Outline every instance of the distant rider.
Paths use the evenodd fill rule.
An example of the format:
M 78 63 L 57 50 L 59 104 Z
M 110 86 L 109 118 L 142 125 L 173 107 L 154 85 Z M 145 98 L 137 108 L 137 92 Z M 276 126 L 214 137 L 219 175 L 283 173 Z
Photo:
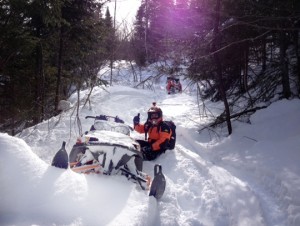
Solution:
M 134 130 L 140 133 L 145 133 L 145 140 L 136 140 L 141 145 L 141 149 L 143 154 L 144 160 L 153 160 L 166 151 L 168 143 L 170 139 L 172 133 L 168 125 L 163 122 L 163 114 L 161 108 L 157 107 L 155 101 L 152 107 L 148 111 L 148 118 L 146 124 L 140 124 L 140 119 L 139 114 L 133 118 Z M 148 139 L 146 138 L 148 134 Z
M 180 82 L 179 78 L 169 77 L 167 78 L 167 82 L 166 89 L 168 94 L 175 93 L 181 93 L 182 91 L 182 86 Z

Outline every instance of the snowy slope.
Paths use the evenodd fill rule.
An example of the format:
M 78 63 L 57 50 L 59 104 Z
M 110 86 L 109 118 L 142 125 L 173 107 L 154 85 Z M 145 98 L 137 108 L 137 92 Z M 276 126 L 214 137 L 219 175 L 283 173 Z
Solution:
M 123 86 L 109 87 L 106 92 L 101 88 L 95 88 L 91 101 L 91 105 L 81 109 L 80 116 L 83 131 L 88 130 L 92 122 L 83 118 L 88 115 L 108 114 L 113 116 L 117 115 L 131 125 L 133 116 L 141 112 L 141 121 L 146 120 L 146 111 L 154 100 L 163 109 L 165 119 L 173 119 L 177 125 L 177 144 L 175 150 L 168 151 L 153 162 L 145 162 L 143 171 L 153 174 L 153 167 L 155 163 L 161 164 L 167 180 L 166 192 L 160 201 L 148 196 L 135 185 L 120 176 L 80 175 L 69 170 L 65 171 L 48 166 L 63 140 L 67 142 L 66 149 L 70 150 L 78 135 L 77 125 L 74 121 L 75 117 L 71 110 L 22 132 L 18 137 L 11 137 L 6 134 L 0 134 L 0 225 L 159 225 L 252 226 L 266 225 L 271 226 L 300 225 L 300 126 L 300 100 L 289 101 L 283 100 L 273 104 L 269 108 L 259 111 L 251 117 L 251 124 L 234 122 L 234 134 L 228 137 L 222 135 L 224 130 L 217 135 L 206 131 L 200 134 L 196 131 L 200 124 L 204 124 L 208 118 L 202 117 L 200 121 L 195 94 L 186 93 L 168 96 L 161 88 L 164 84 L 158 84 L 156 92 L 135 89 Z M 223 105 L 219 103 L 206 103 L 213 106 L 216 112 Z M 134 138 L 144 138 L 141 134 L 133 133 Z M 74 104 L 76 99 L 75 95 L 71 100 Z M 82 98 L 88 91 L 82 91 Z

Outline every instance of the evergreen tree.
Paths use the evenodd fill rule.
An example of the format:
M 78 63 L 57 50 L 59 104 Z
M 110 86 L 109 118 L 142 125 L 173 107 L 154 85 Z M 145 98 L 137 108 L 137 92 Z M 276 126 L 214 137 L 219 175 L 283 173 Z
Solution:
M 131 40 L 132 45 L 134 54 L 134 58 L 138 66 L 145 66 L 147 60 L 148 44 L 147 32 L 148 30 L 148 20 L 147 1 L 149 0 L 142 0 L 141 5 L 138 10 L 136 15 L 136 19 L 134 23 L 134 34 Z
M 61 0 L 40 0 L 32 1 L 6 0 L 0 2 L 0 49 L 0 79 L 4 81 L 5 86 L 0 85 L 0 100 L 4 105 L 0 107 L 1 119 L 5 123 L 0 129 L 14 134 L 24 127 L 37 123 L 54 115 L 58 100 L 67 98 L 73 91 L 74 84 L 78 89 L 83 86 L 98 82 L 96 76 L 105 58 L 105 40 L 107 28 L 102 17 L 101 10 L 102 3 L 89 0 L 73 0 L 69 1 Z
M 114 52 L 116 48 L 116 44 L 115 33 L 113 25 L 113 21 L 108 7 L 107 8 L 105 14 L 104 22 L 106 30 L 105 41 L 105 51 L 107 55 L 106 55 L 105 59 L 109 59 L 113 56 L 113 52 Z

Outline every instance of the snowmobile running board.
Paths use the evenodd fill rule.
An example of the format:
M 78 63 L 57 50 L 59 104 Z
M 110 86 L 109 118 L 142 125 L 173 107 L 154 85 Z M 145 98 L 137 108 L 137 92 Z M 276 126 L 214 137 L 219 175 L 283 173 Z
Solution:
M 95 174 L 99 173 L 99 170 L 101 167 L 100 163 L 96 163 L 92 164 L 84 165 L 76 167 L 73 167 L 79 162 L 73 162 L 75 163 L 70 163 L 70 167 L 74 172 L 78 173 L 82 173 L 89 174 L 90 172 L 97 173 Z

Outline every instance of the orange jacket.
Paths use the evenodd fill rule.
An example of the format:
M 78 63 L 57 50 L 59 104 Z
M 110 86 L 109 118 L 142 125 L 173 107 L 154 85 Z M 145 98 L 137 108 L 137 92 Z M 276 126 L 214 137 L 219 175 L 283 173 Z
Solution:
M 174 81 L 172 80 L 168 80 L 166 88 L 168 92 L 170 90 L 173 85 L 174 87 Z
M 148 134 L 148 141 L 151 145 L 152 143 L 152 150 L 155 151 L 160 151 L 170 139 L 172 133 L 169 127 L 166 125 L 162 123 L 158 124 L 160 125 L 152 126 L 150 127 L 147 132 Z M 141 133 L 145 133 L 145 125 L 143 124 L 139 124 L 134 127 L 134 128 L 137 132 Z M 159 128 L 159 132 L 158 130 Z

